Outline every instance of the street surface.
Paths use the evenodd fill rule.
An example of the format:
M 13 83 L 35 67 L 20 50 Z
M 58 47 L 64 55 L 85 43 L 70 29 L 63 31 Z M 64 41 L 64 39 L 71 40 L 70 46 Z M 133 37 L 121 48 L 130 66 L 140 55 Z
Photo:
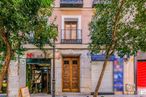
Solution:
M 97 97 L 146 97 L 146 94 L 145 96 L 143 95 L 144 96 L 132 95 L 105 95 L 101 96 L 101 95 Z M 65 96 L 55 96 L 58 97 L 94 97 L 91 95 L 65 95 L 67 96 L 63 95 Z M 39 94 L 35 95 L 31 95 L 31 97 L 53 97 L 50 95 L 42 94 Z
M 137 95 L 105 95 L 101 96 L 101 95 L 97 97 L 146 97 L 146 95 L 141 95 L 143 96 Z M 90 95 L 81 95 L 83 96 L 79 95 L 71 95 L 65 96 L 66 95 L 62 96 L 55 96 L 58 97 L 93 97 L 92 95 L 88 96 Z M 38 94 L 34 95 L 31 95 L 31 97 L 53 97 L 51 95 L 43 94 Z M 0 94 L 0 97 L 6 97 L 6 95 L 4 95 Z

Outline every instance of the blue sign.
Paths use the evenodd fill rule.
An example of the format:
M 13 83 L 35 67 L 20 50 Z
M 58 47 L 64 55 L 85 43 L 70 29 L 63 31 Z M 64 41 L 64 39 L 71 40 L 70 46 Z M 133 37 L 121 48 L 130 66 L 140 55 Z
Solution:
M 123 92 L 123 65 L 124 61 L 123 63 L 123 58 L 118 58 L 120 59 L 115 59 L 114 62 L 114 91 L 117 92 Z
M 105 55 L 103 54 L 99 54 L 101 55 L 91 55 L 91 60 L 94 61 L 104 61 L 105 59 Z M 113 54 L 111 57 L 110 55 L 109 61 L 114 61 L 115 57 Z

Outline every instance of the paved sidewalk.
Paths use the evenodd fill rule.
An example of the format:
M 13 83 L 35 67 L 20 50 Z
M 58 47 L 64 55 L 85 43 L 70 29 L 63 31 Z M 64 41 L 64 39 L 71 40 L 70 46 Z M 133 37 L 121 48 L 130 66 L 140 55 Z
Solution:
M 101 95 L 97 97 L 146 97 L 146 95 L 141 96 L 139 95 L 105 95 L 101 96 Z M 66 96 L 55 96 L 58 97 L 94 97 L 91 95 L 68 95 Z M 31 95 L 31 97 L 53 97 L 51 95 L 43 94 L 39 94 L 35 95 Z M 6 95 L 4 95 L 0 94 L 0 97 L 6 97 Z
M 6 94 L 0 94 L 0 97 L 6 97 Z
M 97 96 L 100 97 L 146 97 L 146 95 L 144 96 L 140 96 L 128 95 L 105 95 L 101 96 Z M 57 97 L 92 97 L 94 96 L 90 96 L 86 95 L 88 96 L 54 96 Z M 48 96 L 30 96 L 33 97 L 53 97 L 50 95 L 46 95 Z
M 145 96 L 131 95 L 102 95 L 104 96 L 101 95 L 97 97 L 146 97 L 146 94 Z M 64 96 L 66 95 L 62 96 L 55 96 L 58 97 L 94 97 L 91 95 L 70 95 Z M 31 95 L 31 97 L 53 97 L 51 95 L 43 94 L 39 94 L 35 95 Z

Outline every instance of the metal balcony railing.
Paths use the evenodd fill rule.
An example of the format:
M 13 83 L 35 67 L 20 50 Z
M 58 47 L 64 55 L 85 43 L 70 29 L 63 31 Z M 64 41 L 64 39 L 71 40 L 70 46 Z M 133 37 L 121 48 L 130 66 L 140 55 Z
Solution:
M 64 44 L 81 44 L 82 42 L 82 30 L 80 29 L 62 29 L 61 32 L 61 43 Z
M 50 42 L 49 38 L 48 40 L 47 38 L 45 42 L 44 39 L 42 42 L 42 36 L 40 35 L 41 36 L 37 38 L 39 39 L 35 39 L 34 34 L 35 33 L 31 32 L 26 35 L 27 39 L 26 44 L 36 44 L 41 47 L 43 43 L 44 44 L 49 44 Z
M 83 0 L 60 0 L 60 7 L 83 7 Z

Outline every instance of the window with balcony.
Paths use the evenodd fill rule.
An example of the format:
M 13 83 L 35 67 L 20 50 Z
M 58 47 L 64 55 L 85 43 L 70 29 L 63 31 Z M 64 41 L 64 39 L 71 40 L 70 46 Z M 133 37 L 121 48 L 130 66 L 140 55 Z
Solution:
M 61 30 L 61 43 L 64 44 L 81 44 L 82 42 L 82 33 L 81 29 L 78 29 L 77 22 L 78 21 L 64 21 L 64 29 Z
M 24 43 L 29 44 L 34 44 L 39 46 L 40 47 L 44 44 L 50 44 L 50 42 L 49 38 L 43 38 L 41 32 L 39 36 L 40 37 L 35 38 L 35 32 L 31 31 L 30 32 L 26 34 L 26 39 L 28 40 Z
M 83 7 L 83 0 L 60 0 L 60 7 L 76 7 L 80 8 Z

